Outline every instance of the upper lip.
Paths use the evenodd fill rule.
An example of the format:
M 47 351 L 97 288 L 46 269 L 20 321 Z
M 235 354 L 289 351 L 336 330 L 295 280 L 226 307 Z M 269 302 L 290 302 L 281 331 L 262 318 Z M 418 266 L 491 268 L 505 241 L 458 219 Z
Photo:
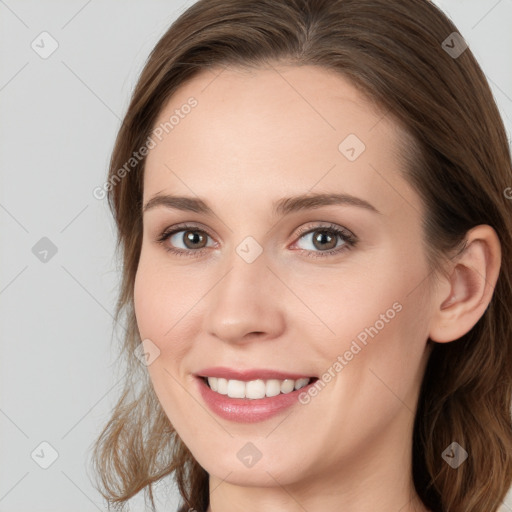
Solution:
M 248 381 L 260 379 L 275 379 L 280 380 L 291 379 L 296 380 L 302 378 L 312 378 L 312 376 L 299 373 L 294 373 L 268 369 L 251 369 L 241 370 L 225 367 L 211 367 L 200 370 L 196 374 L 198 377 L 211 377 L 224 378 L 230 380 Z

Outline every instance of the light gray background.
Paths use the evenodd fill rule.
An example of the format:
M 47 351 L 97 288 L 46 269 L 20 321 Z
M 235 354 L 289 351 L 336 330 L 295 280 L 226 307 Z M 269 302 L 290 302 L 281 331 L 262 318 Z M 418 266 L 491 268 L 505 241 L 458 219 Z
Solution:
M 134 83 L 150 50 L 175 18 L 193 2 L 153 0 L 144 2 L 104 0 L 43 1 L 0 0 L 0 223 L 1 227 L 0 274 L 1 339 L 0 376 L 0 512 L 50 511 L 55 512 L 107 510 L 102 499 L 91 484 L 86 464 L 91 444 L 108 417 L 120 388 L 121 371 L 114 366 L 117 343 L 112 341 L 112 318 L 119 280 L 118 264 L 114 261 L 114 230 L 106 202 L 95 199 L 91 192 L 105 180 L 110 153 Z M 510 135 L 512 123 L 512 0 L 439 0 L 475 53 L 489 79 Z M 44 60 L 30 46 L 46 30 L 60 45 L 52 55 Z M 57 253 L 44 263 L 33 254 L 32 247 L 45 236 L 57 247 Z M 160 494 L 161 510 L 175 511 L 178 501 L 175 489 L 170 497 Z M 59 454 L 49 469 L 42 469 L 30 456 L 42 463 L 50 461 L 51 451 L 40 442 L 49 442 Z M 131 511 L 144 510 L 141 495 L 131 501 Z M 512 493 L 503 510 L 512 511 Z

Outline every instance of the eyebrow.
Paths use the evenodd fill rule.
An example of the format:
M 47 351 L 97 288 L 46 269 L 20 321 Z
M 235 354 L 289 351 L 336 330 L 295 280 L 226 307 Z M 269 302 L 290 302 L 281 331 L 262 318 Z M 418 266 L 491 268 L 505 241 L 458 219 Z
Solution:
M 292 213 L 321 207 L 331 205 L 342 205 L 359 207 L 381 215 L 381 212 L 371 204 L 365 200 L 349 194 L 339 193 L 314 193 L 282 198 L 273 203 L 273 216 L 283 216 Z M 160 207 L 204 214 L 208 216 L 214 216 L 215 214 L 206 201 L 200 198 L 158 194 L 153 197 L 147 202 L 143 208 L 143 213 L 155 208 Z

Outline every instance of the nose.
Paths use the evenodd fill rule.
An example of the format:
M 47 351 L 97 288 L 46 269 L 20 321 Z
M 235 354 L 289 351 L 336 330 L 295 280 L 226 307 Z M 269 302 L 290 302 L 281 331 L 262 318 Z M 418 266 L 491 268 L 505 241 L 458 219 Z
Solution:
M 286 288 L 276 275 L 276 271 L 272 268 L 264 252 L 254 261 L 249 263 L 233 251 L 221 276 L 211 292 L 207 294 L 208 302 L 205 306 L 205 327 L 207 334 L 231 344 L 243 344 L 258 340 L 269 340 L 279 337 L 285 329 L 285 312 L 284 308 Z

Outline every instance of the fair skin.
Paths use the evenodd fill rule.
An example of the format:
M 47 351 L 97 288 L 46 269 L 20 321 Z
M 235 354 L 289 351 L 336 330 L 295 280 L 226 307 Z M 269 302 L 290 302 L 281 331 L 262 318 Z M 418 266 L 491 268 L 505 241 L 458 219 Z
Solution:
M 163 109 L 155 126 L 165 121 L 193 95 L 199 103 L 148 154 L 145 171 L 143 205 L 160 193 L 204 199 L 213 211 L 213 215 L 158 206 L 145 211 L 143 239 L 134 292 L 135 308 L 141 339 L 150 339 L 161 352 L 148 368 L 154 389 L 168 418 L 197 461 L 209 473 L 210 512 L 252 511 L 393 512 L 426 512 L 413 487 L 411 461 L 412 428 L 419 389 L 432 344 L 426 341 L 449 342 L 468 332 L 486 310 L 499 271 L 500 251 L 496 234 L 489 226 L 478 226 L 468 233 L 468 249 L 450 264 L 449 274 L 432 285 L 422 242 L 421 219 L 425 212 L 418 195 L 398 173 L 403 166 L 396 153 L 402 133 L 389 117 L 374 111 L 368 102 L 345 78 L 317 67 L 279 66 L 249 71 L 229 69 L 202 73 L 180 88 Z M 297 404 L 268 420 L 245 424 L 216 416 L 204 403 L 194 373 L 204 367 L 267 368 L 321 377 L 350 348 L 352 341 L 398 303 L 402 307 L 354 357 L 306 404 Z M 332 192 L 350 194 L 370 203 L 378 212 L 348 204 L 334 204 L 273 216 L 272 203 L 286 196 Z M 348 230 L 358 239 L 354 247 L 321 257 L 323 252 L 349 244 L 332 232 L 333 241 L 313 242 L 317 231 L 332 225 Z M 185 230 L 161 243 L 154 241 L 165 229 L 184 222 L 198 227 L 189 228 L 204 239 L 186 245 Z M 350 134 L 355 134 L 367 148 L 352 162 L 337 147 Z M 250 264 L 235 249 L 249 236 L 257 241 L 263 252 Z M 261 459 L 249 468 L 236 455 L 250 441 L 261 452 Z M 182 257 L 166 251 L 166 247 L 184 251 Z

